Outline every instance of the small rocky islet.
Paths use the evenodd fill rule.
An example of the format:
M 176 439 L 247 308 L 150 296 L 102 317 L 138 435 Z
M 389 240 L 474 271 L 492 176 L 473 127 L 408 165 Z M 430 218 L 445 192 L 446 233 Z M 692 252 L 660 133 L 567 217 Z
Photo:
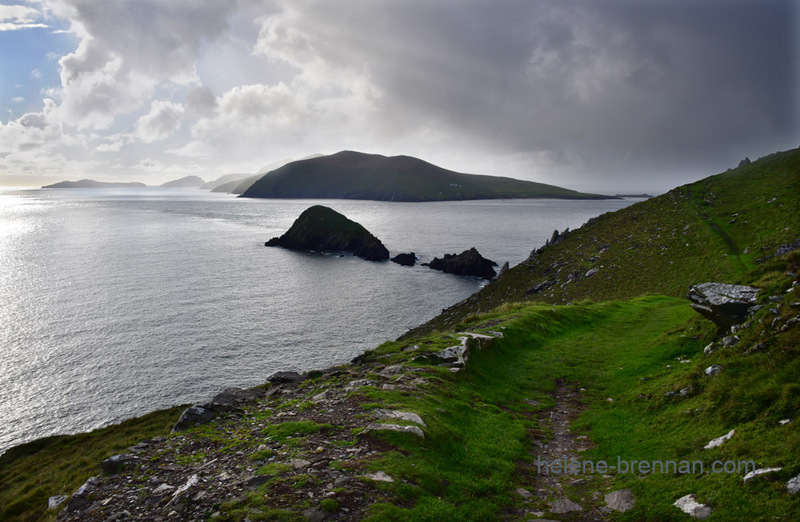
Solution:
M 265 246 L 271 247 L 278 246 L 293 250 L 320 252 L 338 252 L 349 253 L 369 261 L 383 261 L 388 259 L 403 266 L 415 266 L 417 259 L 416 253 L 412 252 L 399 254 L 391 258 L 388 250 L 381 241 L 360 224 L 332 209 L 321 205 L 315 205 L 307 209 L 300 215 L 287 232 L 266 242 Z M 498 263 L 484 258 L 474 247 L 459 254 L 445 254 L 443 258 L 435 258 L 429 263 L 422 263 L 425 266 L 451 274 L 478 277 L 491 280 L 497 275 L 493 268 Z

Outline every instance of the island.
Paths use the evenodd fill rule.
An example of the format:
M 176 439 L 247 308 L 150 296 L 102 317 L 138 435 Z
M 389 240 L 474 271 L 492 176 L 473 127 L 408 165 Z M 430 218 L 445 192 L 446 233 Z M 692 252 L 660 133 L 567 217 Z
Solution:
M 328 207 L 317 205 L 309 208 L 304 211 L 285 234 L 267 241 L 264 246 L 280 246 L 288 249 L 324 252 L 346 252 L 371 261 L 381 261 L 389 258 L 389 252 L 381 242 L 361 225 Z
M 206 183 L 203 179 L 198 176 L 190 175 L 171 181 L 159 185 L 164 188 L 201 188 Z
M 242 193 L 242 197 L 263 198 L 340 199 L 410 202 L 490 199 L 551 198 L 572 199 L 619 199 L 614 196 L 607 196 L 583 193 L 551 185 L 502 177 L 460 173 L 442 168 L 417 158 L 406 156 L 387 156 L 349 151 L 343 151 L 336 154 L 312 158 L 289 163 L 264 175 Z
M 103 182 L 87 179 L 76 181 L 64 181 L 41 187 L 44 189 L 57 189 L 66 188 L 70 189 L 93 188 L 144 188 L 147 186 L 143 183 L 135 182 L 123 183 L 125 182 Z

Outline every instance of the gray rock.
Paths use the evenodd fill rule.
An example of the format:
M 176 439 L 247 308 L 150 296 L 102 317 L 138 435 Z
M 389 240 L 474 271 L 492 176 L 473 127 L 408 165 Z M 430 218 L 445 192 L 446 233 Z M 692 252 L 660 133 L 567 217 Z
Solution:
M 712 365 L 708 367 L 707 367 L 704 372 L 706 376 L 714 376 L 718 374 L 722 371 L 723 367 L 719 365 Z
M 124 469 L 132 467 L 140 460 L 137 456 L 129 454 L 121 454 L 119 455 L 115 455 L 100 462 L 100 467 L 103 472 L 110 475 L 114 475 L 119 473 Z
M 325 518 L 325 513 L 317 508 L 309 508 L 302 512 L 303 516 L 310 522 L 322 522 Z
M 605 495 L 604 499 L 608 508 L 616 511 L 623 512 L 630 510 L 635 505 L 635 499 L 630 489 L 619 490 L 614 491 Z
M 67 500 L 68 496 L 64 495 L 58 495 L 49 497 L 48 502 L 48 510 L 54 510 L 56 509 Z
M 695 499 L 693 495 L 689 494 L 677 500 L 674 504 L 678 508 L 685 513 L 693 517 L 693 518 L 702 519 L 709 517 L 712 512 L 711 508 L 707 505 L 698 503 Z
M 595 268 L 592 268 L 585 273 L 585 277 L 590 277 L 596 274 L 599 271 Z
M 421 438 L 425 438 L 424 432 L 417 426 L 407 426 L 392 424 L 386 424 L 371 423 L 367 427 L 364 433 L 367 433 L 373 431 L 391 431 L 403 433 L 409 433 Z
M 507 260 L 502 266 L 499 271 L 497 275 L 497 278 L 500 278 L 509 268 L 509 263 Z
M 800 492 L 800 474 L 791 479 L 787 482 L 786 487 L 787 491 L 791 494 L 795 494 Z
M 731 347 L 736 345 L 739 343 L 740 339 L 739 337 L 735 335 L 730 335 L 732 336 L 727 336 L 722 339 L 722 343 L 724 347 Z
M 524 488 L 516 488 L 516 493 L 526 499 L 530 499 L 533 498 L 533 494 L 531 492 Z
M 428 427 L 418 414 L 411 412 L 407 412 L 392 410 L 379 409 L 374 412 L 380 418 L 391 418 L 405 420 L 419 425 L 423 427 Z
M 286 384 L 297 383 L 303 381 L 304 379 L 303 375 L 293 371 L 282 371 L 271 374 L 267 379 L 270 383 L 277 384 Z
M 759 289 L 747 286 L 716 283 L 704 283 L 691 287 L 687 297 L 692 303 L 692 308 L 715 323 L 720 329 L 727 330 L 736 324 L 740 324 L 746 320 L 751 307 L 755 306 Z
M 196 425 L 201 424 L 208 423 L 216 417 L 216 413 L 209 408 L 199 405 L 188 407 L 181 415 L 181 416 L 172 429 L 172 433 L 175 433 Z
M 744 476 L 743 481 L 746 484 L 752 480 L 758 477 L 772 473 L 777 472 L 783 469 L 780 467 L 775 467 L 773 468 L 765 468 L 757 469 L 748 473 Z
M 89 496 L 96 491 L 99 485 L 99 480 L 95 477 L 91 477 L 70 497 L 66 510 L 71 513 L 86 508 L 89 504 Z
M 390 482 L 388 483 L 394 482 L 394 479 L 387 474 L 383 471 L 378 471 L 376 472 L 365 475 L 365 477 L 371 480 L 381 482 Z
M 583 511 L 583 508 L 578 504 L 566 498 L 561 498 L 551 503 L 551 512 L 555 514 L 562 514 L 577 511 Z
M 712 449 L 722 445 L 728 440 L 735 434 L 735 430 L 732 430 L 726 434 L 716 438 L 712 440 L 704 446 L 704 449 Z

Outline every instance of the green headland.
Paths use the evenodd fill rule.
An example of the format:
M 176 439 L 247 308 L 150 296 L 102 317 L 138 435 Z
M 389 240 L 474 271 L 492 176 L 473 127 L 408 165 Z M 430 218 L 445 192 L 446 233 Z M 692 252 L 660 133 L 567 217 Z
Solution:
M 582 193 L 556 186 L 502 177 L 466 174 L 450 171 L 411 156 L 386 156 L 349 151 L 343 151 L 336 154 L 292 162 L 266 174 L 244 191 L 241 197 L 272 198 L 351 199 L 416 202 L 485 199 L 538 198 L 585 199 L 612 199 L 616 197 Z
M 170 435 L 169 427 L 179 412 L 167 412 L 92 434 L 55 438 L 20 446 L 0 457 L 0 518 L 6 520 L 53 520 L 69 501 L 47 512 L 47 497 L 73 494 L 90 475 L 99 477 L 84 507 L 66 515 L 64 520 L 106 520 L 126 511 L 132 517 L 175 517 L 216 520 L 688 520 L 675 502 L 690 495 L 715 520 L 800 519 L 800 497 L 791 486 L 800 469 L 800 150 L 775 154 L 597 218 L 576 230 L 562 233 L 474 295 L 397 340 L 383 344 L 346 365 L 262 386 L 263 397 L 211 422 Z M 758 308 L 734 331 L 722 331 L 691 308 L 685 296 L 690 285 L 711 281 L 759 287 Z M 116 475 L 101 474 L 97 462 L 136 443 L 139 438 L 166 437 L 136 454 L 140 461 Z M 577 473 L 565 473 L 561 461 L 580 463 Z M 708 443 L 724 435 L 731 437 L 716 446 Z M 748 477 L 753 469 L 770 470 Z

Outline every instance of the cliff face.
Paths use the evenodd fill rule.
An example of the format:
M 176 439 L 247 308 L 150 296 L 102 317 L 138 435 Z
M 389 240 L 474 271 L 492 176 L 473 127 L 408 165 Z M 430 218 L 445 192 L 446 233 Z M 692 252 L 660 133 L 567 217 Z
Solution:
M 385 260 L 389 258 L 389 252 L 381 242 L 361 225 L 327 207 L 318 205 L 311 207 L 303 212 L 286 233 L 265 243 L 266 246 L 281 246 L 288 249 L 312 251 L 329 251 L 348 252 L 367 260 L 374 261 Z

